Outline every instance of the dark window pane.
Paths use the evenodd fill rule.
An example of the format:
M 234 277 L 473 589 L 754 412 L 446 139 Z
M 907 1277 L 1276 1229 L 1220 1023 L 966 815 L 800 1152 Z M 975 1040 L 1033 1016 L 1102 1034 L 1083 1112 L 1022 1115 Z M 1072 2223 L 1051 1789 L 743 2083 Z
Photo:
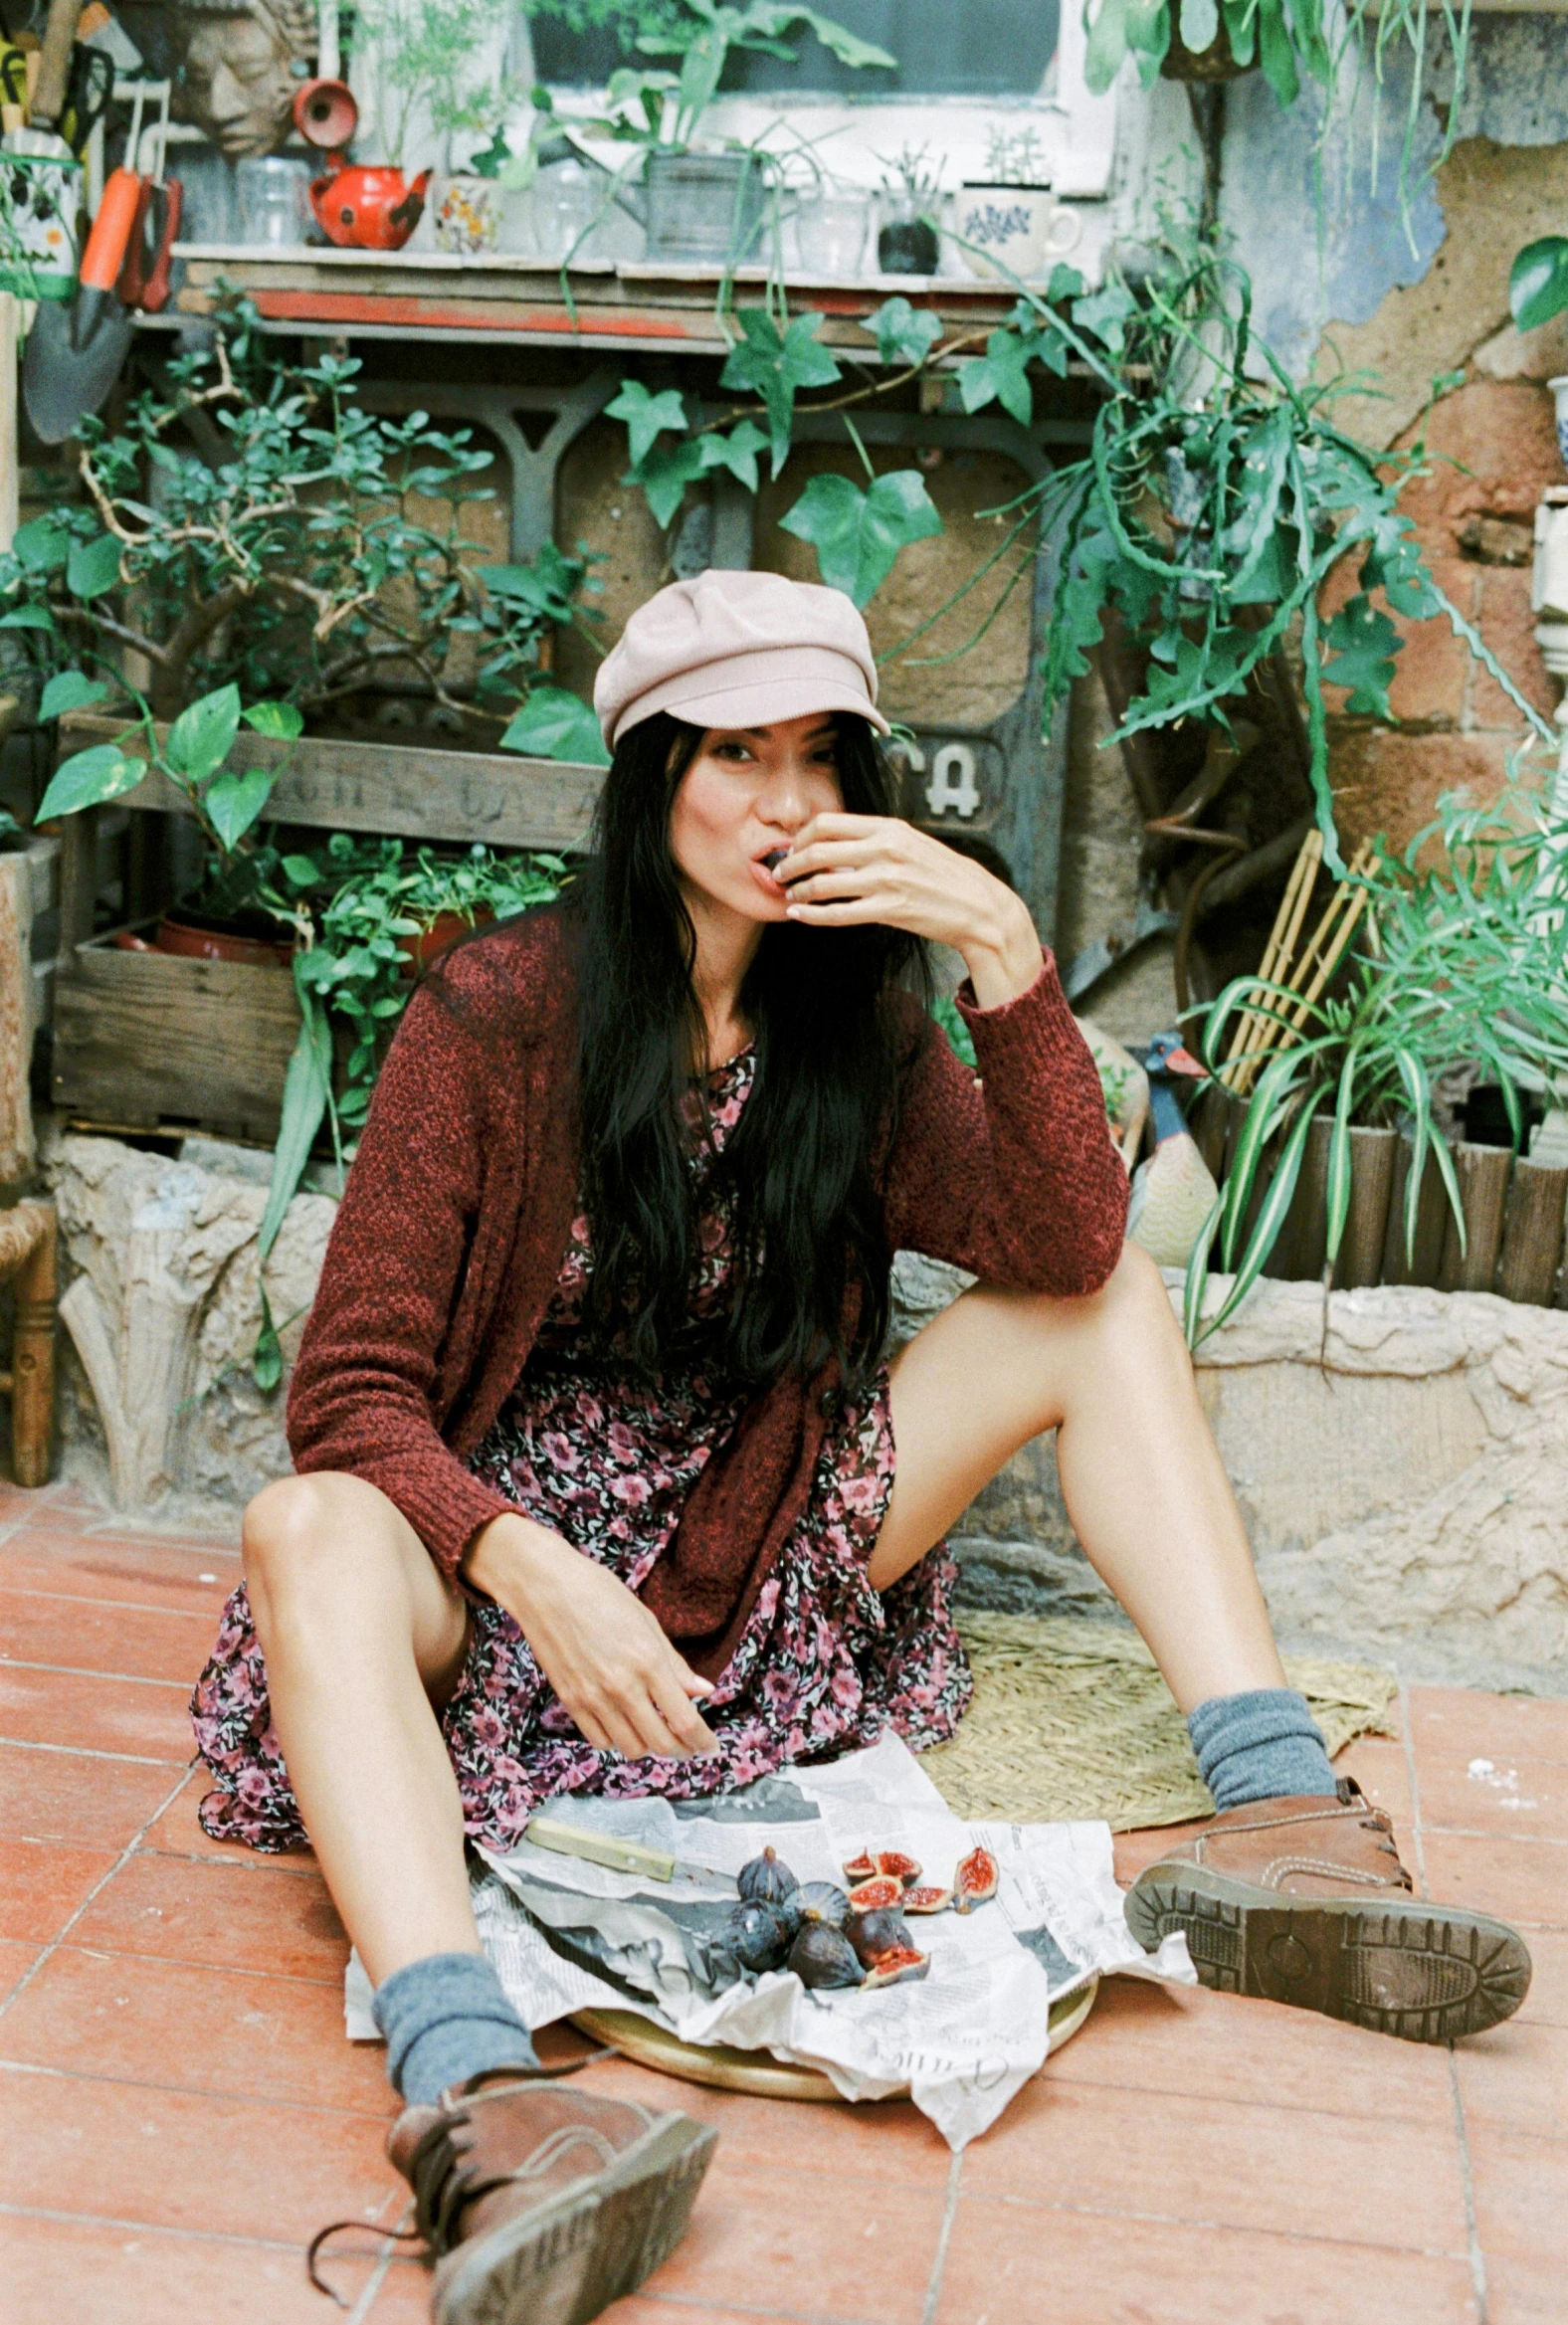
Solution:
M 831 0 L 824 12 L 861 38 L 885 49 L 899 60 L 898 71 L 854 71 L 841 65 L 804 30 L 790 36 L 800 59 L 795 65 L 761 54 L 733 53 L 723 86 L 726 91 L 765 93 L 835 92 L 850 95 L 1031 95 L 1038 89 L 1057 46 L 1060 0 Z M 558 18 L 541 15 L 531 19 L 535 62 L 540 79 L 561 86 L 602 86 L 617 65 L 629 61 L 630 34 L 623 45 L 608 25 L 575 33 Z

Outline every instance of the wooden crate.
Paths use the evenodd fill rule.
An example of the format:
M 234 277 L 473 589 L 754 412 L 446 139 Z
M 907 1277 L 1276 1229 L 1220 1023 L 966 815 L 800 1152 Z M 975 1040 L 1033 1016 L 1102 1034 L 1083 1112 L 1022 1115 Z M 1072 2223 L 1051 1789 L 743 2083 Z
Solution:
M 54 994 L 53 1101 L 75 1121 L 108 1129 L 203 1130 L 269 1145 L 277 1136 L 285 1071 L 300 1026 L 292 980 L 284 968 L 200 961 L 116 948 L 113 931 L 94 934 L 98 813 L 88 811 L 62 823 L 61 944 Z M 270 803 L 269 819 L 292 825 L 454 843 L 481 841 L 494 848 L 574 849 L 585 842 L 603 775 L 599 768 L 517 757 L 306 738 L 292 746 L 249 735 L 236 746 L 231 765 L 284 764 Z M 135 815 L 189 815 L 188 802 L 178 788 L 151 772 L 116 804 Z M 121 735 L 121 722 L 79 714 L 62 720 L 61 756 Z

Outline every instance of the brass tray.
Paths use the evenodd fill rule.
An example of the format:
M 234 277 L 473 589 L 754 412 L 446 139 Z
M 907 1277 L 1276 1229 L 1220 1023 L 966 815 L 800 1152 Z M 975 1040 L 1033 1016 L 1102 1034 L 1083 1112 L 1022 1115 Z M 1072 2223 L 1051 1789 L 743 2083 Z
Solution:
M 574 2014 L 571 2023 L 595 2041 L 610 2044 L 638 2064 L 698 2084 L 773 2098 L 844 2103 L 844 2095 L 820 2071 L 778 2060 L 766 2051 L 689 2043 L 638 2013 L 587 2009 Z M 1083 2025 L 1094 2003 L 1098 1984 L 1097 1974 L 1083 1987 L 1054 2002 L 1049 2013 L 1052 2055 Z

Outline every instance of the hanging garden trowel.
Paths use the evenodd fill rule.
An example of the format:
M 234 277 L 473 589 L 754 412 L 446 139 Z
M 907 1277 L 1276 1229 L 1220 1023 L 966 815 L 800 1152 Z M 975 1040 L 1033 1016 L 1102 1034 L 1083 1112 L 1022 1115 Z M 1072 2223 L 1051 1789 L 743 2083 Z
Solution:
M 131 339 L 131 316 L 115 290 L 132 236 L 139 228 L 146 208 L 146 183 L 132 171 L 120 167 L 110 174 L 83 257 L 76 297 L 70 302 L 41 302 L 27 344 L 23 370 L 23 393 L 29 421 L 41 442 L 51 445 L 63 443 L 86 415 L 98 411 L 118 374 Z

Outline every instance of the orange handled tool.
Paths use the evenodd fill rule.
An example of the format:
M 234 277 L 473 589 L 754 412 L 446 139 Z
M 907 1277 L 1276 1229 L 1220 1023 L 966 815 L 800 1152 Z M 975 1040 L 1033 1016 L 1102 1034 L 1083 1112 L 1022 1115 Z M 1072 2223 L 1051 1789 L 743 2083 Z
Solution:
M 151 182 L 121 165 L 108 177 L 84 253 L 79 279 L 83 291 L 113 292 L 135 233 L 144 218 Z

